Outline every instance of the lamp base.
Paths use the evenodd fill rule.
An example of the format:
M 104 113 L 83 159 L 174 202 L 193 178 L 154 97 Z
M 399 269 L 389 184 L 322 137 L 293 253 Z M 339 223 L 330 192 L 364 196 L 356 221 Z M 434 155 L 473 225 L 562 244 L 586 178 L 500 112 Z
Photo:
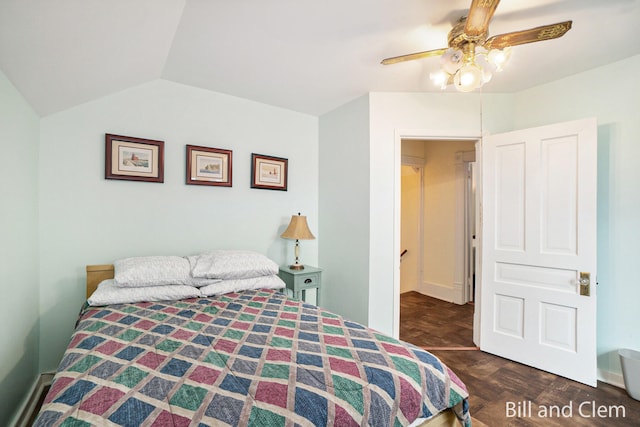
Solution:
M 289 268 L 292 270 L 302 270 L 304 269 L 304 265 L 296 263 L 297 264 L 289 265 Z

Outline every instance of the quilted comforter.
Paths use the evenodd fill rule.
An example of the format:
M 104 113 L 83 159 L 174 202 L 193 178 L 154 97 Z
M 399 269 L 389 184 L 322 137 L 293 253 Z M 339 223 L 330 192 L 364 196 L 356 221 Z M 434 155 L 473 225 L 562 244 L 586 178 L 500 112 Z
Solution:
M 34 426 L 87 426 L 92 425 L 147 426 L 237 426 L 391 426 L 408 425 L 418 417 L 428 418 L 447 408 L 456 406 L 462 425 L 470 425 L 466 389 L 457 377 L 433 355 L 421 349 L 394 339 L 320 308 L 293 300 L 274 290 L 255 290 L 212 297 L 177 301 L 122 304 L 84 309 Z

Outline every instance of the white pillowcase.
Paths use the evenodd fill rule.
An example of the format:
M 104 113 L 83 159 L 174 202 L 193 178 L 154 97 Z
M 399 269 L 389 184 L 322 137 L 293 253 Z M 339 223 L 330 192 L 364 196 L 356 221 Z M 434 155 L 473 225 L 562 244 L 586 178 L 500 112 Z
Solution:
M 278 265 L 273 261 L 264 255 L 254 251 L 238 250 L 217 250 L 211 252 L 187 257 L 191 270 L 192 277 L 197 278 L 221 279 L 225 280 L 246 279 L 277 274 L 279 269 Z
M 109 279 L 101 282 L 95 292 L 89 297 L 87 301 L 90 306 L 99 306 L 112 304 L 142 302 L 145 301 L 160 301 L 179 300 L 189 298 L 201 297 L 202 295 L 198 288 L 186 285 L 173 285 L 140 287 L 122 287 L 116 286 L 113 279 Z
M 196 278 L 190 277 L 189 280 L 188 285 L 196 287 L 201 287 L 218 283 L 222 281 L 222 279 L 214 279 Z
M 172 285 L 187 285 L 191 284 L 190 267 L 189 263 L 184 257 L 176 256 L 147 256 L 145 257 L 136 257 L 121 259 L 114 262 L 114 278 L 116 286 L 125 287 L 138 287 Z
M 265 288 L 270 289 L 277 289 L 284 288 L 286 285 L 282 279 L 277 275 L 272 275 L 243 279 L 238 279 L 224 280 L 218 283 L 199 288 L 203 296 L 208 296 L 219 295 L 231 292 L 236 292 L 253 289 L 261 289 Z

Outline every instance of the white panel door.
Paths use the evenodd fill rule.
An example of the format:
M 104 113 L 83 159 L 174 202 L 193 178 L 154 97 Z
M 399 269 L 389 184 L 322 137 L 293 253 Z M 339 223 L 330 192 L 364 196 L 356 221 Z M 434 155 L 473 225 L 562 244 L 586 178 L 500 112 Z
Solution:
M 597 127 L 595 118 L 575 121 L 485 137 L 482 144 L 482 210 L 482 271 L 480 348 L 485 351 L 590 385 L 596 386 L 596 203 Z M 590 273 L 590 296 L 581 294 L 581 273 Z

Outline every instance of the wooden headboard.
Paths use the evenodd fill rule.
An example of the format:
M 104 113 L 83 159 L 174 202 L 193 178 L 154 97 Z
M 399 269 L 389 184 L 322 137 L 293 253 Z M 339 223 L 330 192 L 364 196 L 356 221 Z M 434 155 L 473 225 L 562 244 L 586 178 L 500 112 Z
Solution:
M 96 289 L 98 285 L 104 280 L 110 279 L 114 278 L 114 266 L 111 264 L 106 264 L 102 265 L 86 265 L 86 297 L 88 298 Z

